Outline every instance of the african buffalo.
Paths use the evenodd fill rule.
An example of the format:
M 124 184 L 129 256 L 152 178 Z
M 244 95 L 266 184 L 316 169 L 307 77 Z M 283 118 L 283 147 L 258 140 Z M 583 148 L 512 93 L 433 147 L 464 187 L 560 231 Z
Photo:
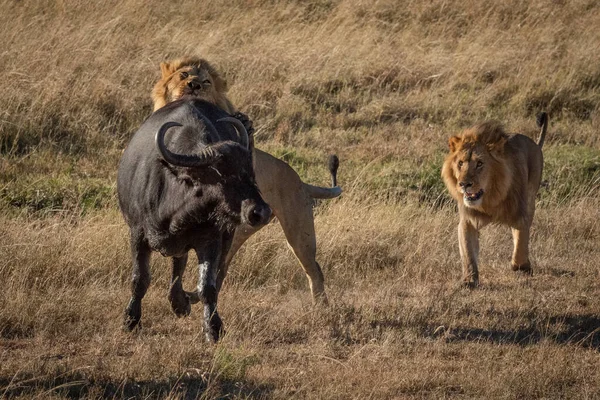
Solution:
M 204 305 L 204 327 L 208 341 L 218 340 L 222 324 L 216 309 L 218 293 L 216 279 L 221 258 L 229 249 L 235 228 L 242 223 L 257 226 L 267 223 L 271 215 L 271 210 L 261 197 L 255 181 L 248 135 L 242 123 L 212 104 L 198 99 L 185 98 L 169 104 L 152 114 L 135 133 L 123 154 L 118 171 L 117 188 L 120 208 L 129 227 L 133 266 L 132 297 L 125 311 L 125 325 L 130 331 L 139 324 L 141 317 L 141 301 L 150 283 L 149 260 L 152 249 L 172 258 L 172 278 L 169 298 L 176 313 L 180 316 L 190 314 L 190 303 L 202 301 Z M 190 248 L 196 252 L 199 265 L 199 281 L 196 292 L 184 292 L 181 280 Z

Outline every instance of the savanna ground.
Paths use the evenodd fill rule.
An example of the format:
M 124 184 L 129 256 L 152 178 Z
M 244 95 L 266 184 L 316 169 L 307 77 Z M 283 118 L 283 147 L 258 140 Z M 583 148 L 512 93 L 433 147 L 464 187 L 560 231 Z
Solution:
M 12 398 L 282 398 L 600 398 L 600 3 L 596 1 L 318 1 L 46 1 L 0 1 L 0 254 L 0 396 Z M 188 54 L 204 56 L 228 74 L 231 100 L 254 119 L 258 146 L 288 161 L 307 182 L 327 185 L 326 155 L 336 152 L 341 160 L 339 180 L 345 191 L 341 198 L 315 205 L 319 261 L 325 273 L 330 307 L 313 308 L 304 274 L 286 245 L 278 224 L 271 224 L 249 241 L 236 257 L 219 301 L 228 335 L 215 347 L 204 342 L 198 306 L 187 319 L 176 319 L 166 299 L 170 266 L 158 255 L 152 261 L 153 282 L 144 301 L 144 330 L 134 335 L 121 332 L 122 312 L 129 296 L 130 262 L 126 227 L 116 206 L 115 185 L 118 159 L 130 136 L 151 111 L 150 91 L 159 74 L 158 62 Z M 534 277 L 519 276 L 510 271 L 511 238 L 508 228 L 487 227 L 481 235 L 481 288 L 473 290 L 459 288 L 460 267 L 456 232 L 457 214 L 438 176 L 449 136 L 478 121 L 491 117 L 503 121 L 509 130 L 536 136 L 535 114 L 542 109 L 550 113 L 550 129 L 544 149 L 546 164 L 531 241 Z M 184 281 L 190 289 L 196 275 L 191 261 Z

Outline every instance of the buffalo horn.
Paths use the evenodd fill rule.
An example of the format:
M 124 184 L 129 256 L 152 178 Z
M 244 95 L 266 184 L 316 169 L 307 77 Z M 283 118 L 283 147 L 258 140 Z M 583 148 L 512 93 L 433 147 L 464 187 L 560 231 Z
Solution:
M 249 149 L 249 139 L 248 134 L 242 122 L 236 118 L 230 117 L 224 117 L 216 121 L 219 122 L 228 122 L 234 125 L 241 143 L 245 147 L 243 148 Z
M 174 153 L 168 150 L 164 142 L 164 137 L 168 129 L 172 127 L 183 126 L 176 122 L 167 122 L 161 126 L 155 137 L 156 146 L 163 159 L 167 162 L 172 165 L 183 167 L 199 167 L 211 165 L 221 156 L 216 150 L 209 146 L 205 148 L 197 155 L 184 155 Z M 210 122 L 205 125 L 207 129 L 214 130 L 214 127 Z

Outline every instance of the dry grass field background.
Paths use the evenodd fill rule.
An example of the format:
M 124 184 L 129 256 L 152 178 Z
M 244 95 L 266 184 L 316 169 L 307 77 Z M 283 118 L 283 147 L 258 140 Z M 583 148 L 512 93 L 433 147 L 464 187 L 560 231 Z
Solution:
M 104 1 L 0 1 L 0 252 L 0 398 L 158 398 L 313 399 L 462 398 L 600 398 L 600 3 L 596 1 L 376 1 L 350 0 Z M 268 225 L 239 251 L 218 303 L 228 333 L 218 345 L 206 345 L 201 329 L 201 309 L 196 307 L 189 318 L 176 319 L 166 299 L 170 267 L 158 254 L 152 258 L 153 282 L 144 301 L 144 328 L 136 335 L 121 331 L 122 313 L 129 296 L 130 266 L 127 231 L 115 201 L 116 166 L 127 140 L 151 111 L 150 89 L 159 76 L 158 62 L 190 54 L 207 58 L 228 76 L 231 100 L 255 121 L 257 146 L 289 162 L 307 182 L 327 185 L 326 156 L 335 152 L 341 159 L 339 180 L 345 191 L 341 198 L 315 205 L 318 252 L 330 301 L 329 307 L 313 307 L 304 274 L 292 255 L 277 224 Z M 456 234 L 457 214 L 438 176 L 449 136 L 487 117 L 502 120 L 510 131 L 536 136 L 535 114 L 542 109 L 550 114 L 550 128 L 544 149 L 546 164 L 531 241 L 534 276 L 519 276 L 510 271 L 511 237 L 508 228 L 490 226 L 482 232 L 481 288 L 473 290 L 459 288 L 460 266 Z M 184 280 L 189 289 L 196 275 L 190 264 Z

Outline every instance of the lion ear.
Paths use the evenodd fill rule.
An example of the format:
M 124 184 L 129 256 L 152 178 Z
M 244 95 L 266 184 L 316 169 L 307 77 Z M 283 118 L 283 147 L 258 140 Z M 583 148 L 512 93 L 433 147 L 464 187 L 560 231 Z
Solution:
M 214 81 L 216 90 L 221 93 L 224 93 L 228 91 L 228 84 L 227 80 L 218 75 L 214 76 L 213 77 Z
M 451 152 L 455 152 L 457 149 L 462 139 L 458 136 L 454 136 L 450 138 L 449 139 L 448 144 Z
M 504 147 L 507 141 L 507 137 L 504 135 L 498 137 L 495 141 L 487 143 L 487 148 L 489 152 L 503 153 L 504 151 Z
M 171 75 L 174 71 L 172 64 L 168 62 L 162 62 L 160 63 L 161 75 L 162 79 L 164 79 Z

